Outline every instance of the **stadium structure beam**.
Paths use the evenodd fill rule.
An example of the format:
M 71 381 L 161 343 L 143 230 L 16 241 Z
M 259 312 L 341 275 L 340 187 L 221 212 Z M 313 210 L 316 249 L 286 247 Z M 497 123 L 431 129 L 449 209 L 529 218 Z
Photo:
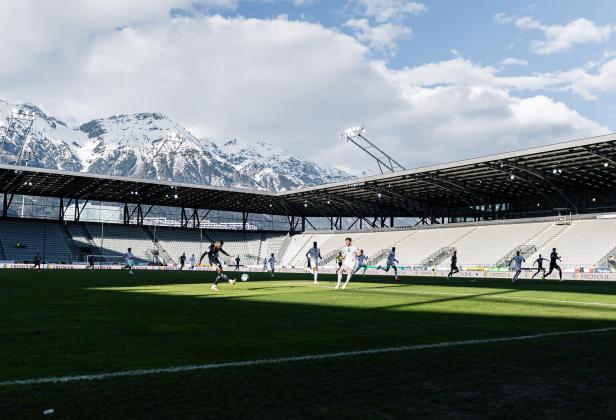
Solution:
M 15 194 L 11 194 L 9 199 L 9 194 L 5 193 L 3 193 L 3 210 L 2 214 L 3 218 L 7 218 L 8 216 L 8 211 L 12 202 L 14 195 Z
M 578 213 L 578 209 L 575 204 L 562 189 L 552 181 L 550 177 L 545 175 L 539 171 L 535 169 L 519 163 L 503 162 L 504 165 L 523 171 L 544 181 L 565 200 L 574 209 L 576 214 Z M 543 197 L 547 199 L 545 195 L 542 191 L 538 190 L 538 191 Z M 511 175 L 517 176 L 515 173 Z M 531 182 L 527 181 L 531 184 Z
M 188 226 L 188 218 L 187 216 L 185 207 L 182 207 L 181 210 L 181 227 L 183 228 L 187 228 Z
M 81 214 L 90 200 L 86 199 L 82 206 L 80 208 L 78 199 L 76 197 L 74 206 L 75 212 L 75 216 L 74 220 L 77 221 L 81 220 L 80 219 Z
M 246 226 L 248 221 L 249 213 L 245 211 L 243 212 L 242 213 L 242 230 L 245 231 L 246 231 Z
M 200 220 L 197 207 L 196 209 L 195 207 L 193 210 L 193 213 L 191 217 L 192 221 L 192 227 L 195 228 L 199 228 L 200 226 Z
M 392 206 L 394 197 L 401 199 L 403 203 L 396 202 L 395 205 L 402 207 L 405 211 L 409 212 L 409 217 L 419 217 L 415 211 L 409 207 L 408 202 L 408 197 L 390 190 L 386 188 L 381 188 L 373 187 L 369 185 L 365 185 L 361 187 L 363 188 L 375 192 L 378 194 L 385 194 L 389 196 L 392 200 Z
M 423 176 L 419 174 L 415 174 L 414 179 L 415 179 L 421 182 L 441 188 L 456 196 L 470 206 L 473 206 L 474 204 L 467 200 L 467 199 L 464 195 L 459 192 L 461 191 L 457 189 L 453 189 L 449 186 L 445 185 L 438 180 L 433 177 Z
M 154 206 L 152 205 L 151 204 L 148 208 L 148 209 L 144 215 L 143 215 L 142 219 L 143 219 L 148 216 L 151 211 L 152 210 Z M 143 223 L 143 220 L 142 221 Z
M 358 218 L 354 218 L 356 219 L 347 227 L 347 230 L 351 230 L 353 226 L 356 226 L 354 225 L 362 219 L 359 216 Z
M 584 147 L 581 148 L 590 154 L 606 161 L 615 166 L 616 166 L 616 160 L 613 159 L 609 156 L 603 155 L 599 153 L 598 153 L 592 148 L 588 146 Z
M 209 215 L 212 210 L 210 209 L 208 209 L 203 216 L 200 217 L 199 224 L 199 226 L 200 228 L 201 224 L 208 215 Z

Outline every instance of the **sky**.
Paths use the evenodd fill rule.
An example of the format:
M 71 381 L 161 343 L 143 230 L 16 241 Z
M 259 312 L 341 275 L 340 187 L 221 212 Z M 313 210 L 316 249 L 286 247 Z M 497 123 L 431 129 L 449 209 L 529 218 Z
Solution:
M 48 113 L 74 124 L 122 113 L 162 112 L 198 135 L 220 143 L 236 137 L 246 142 L 265 141 L 284 147 L 288 151 L 357 174 L 377 169 L 361 151 L 337 137 L 343 129 L 364 124 L 367 137 L 409 168 L 609 133 L 616 128 L 616 9 L 609 0 L 544 0 L 540 2 L 483 0 L 107 0 L 18 1 L 0 0 L 0 58 L 0 98 L 13 102 L 33 102 Z

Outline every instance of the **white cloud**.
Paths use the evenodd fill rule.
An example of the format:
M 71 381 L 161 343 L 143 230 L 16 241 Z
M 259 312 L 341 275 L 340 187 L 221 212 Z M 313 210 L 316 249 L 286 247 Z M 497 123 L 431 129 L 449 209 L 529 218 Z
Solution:
M 513 57 L 507 57 L 501 61 L 501 64 L 505 66 L 528 66 L 528 62 L 525 60 Z
M 427 7 L 422 3 L 406 0 L 351 0 L 351 2 L 360 6 L 365 16 L 373 19 L 381 23 L 401 19 L 408 15 L 418 14 L 426 11 Z
M 368 48 L 352 37 L 316 24 L 280 19 L 270 20 L 206 16 L 172 19 L 161 9 L 135 21 L 129 12 L 104 11 L 118 16 L 74 25 L 59 11 L 44 18 L 20 14 L 21 24 L 31 28 L 35 22 L 49 21 L 26 41 L 33 47 L 40 43 L 39 54 L 23 54 L 18 70 L 2 68 L 0 72 L 0 96 L 14 101 L 29 100 L 41 105 L 49 113 L 82 121 L 112 114 L 151 111 L 163 112 L 198 134 L 221 140 L 238 137 L 248 141 L 265 140 L 278 144 L 293 152 L 358 172 L 372 163 L 350 145 L 336 140 L 339 130 L 360 124 L 368 126 L 368 136 L 409 166 L 461 158 L 605 132 L 606 128 L 581 115 L 566 105 L 542 95 L 520 98 L 513 94 L 517 89 L 534 90 L 553 83 L 553 75 L 535 75 L 524 77 L 500 77 L 496 68 L 479 66 L 461 57 L 446 61 L 395 71 L 384 62 L 372 62 Z M 586 81 L 593 89 L 600 81 Z M 62 45 L 60 54 L 54 46 Z
M 546 25 L 535 19 L 527 16 L 517 18 L 500 13 L 494 16 L 495 21 L 499 24 L 508 24 L 512 23 L 518 28 L 524 30 L 536 30 L 543 33 L 545 39 L 535 40 L 531 41 L 531 50 L 534 54 L 541 55 L 548 55 L 568 50 L 573 46 L 591 43 L 597 43 L 605 41 L 609 38 L 612 33 L 616 31 L 616 25 L 598 25 L 588 19 L 582 18 L 574 20 L 563 25 Z
M 372 27 L 367 19 L 350 19 L 345 23 L 345 27 L 350 28 L 354 33 L 356 38 L 361 42 L 365 44 L 371 49 L 380 53 L 391 56 L 395 54 L 397 47 L 397 42 L 402 39 L 409 38 L 412 34 L 412 28 L 390 23 L 373 26 Z

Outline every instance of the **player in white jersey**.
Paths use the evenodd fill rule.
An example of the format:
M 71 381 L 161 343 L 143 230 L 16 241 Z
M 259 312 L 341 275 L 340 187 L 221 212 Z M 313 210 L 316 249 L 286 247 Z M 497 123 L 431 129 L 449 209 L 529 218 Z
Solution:
M 357 266 L 353 274 L 357 273 L 360 269 L 364 269 L 362 275 L 365 275 L 365 273 L 368 267 L 367 268 L 366 261 L 368 260 L 368 256 L 365 255 L 363 249 L 361 249 L 358 256 L 357 257 Z
M 125 269 L 129 269 L 129 274 L 133 275 L 132 266 L 133 268 L 135 258 L 134 254 L 132 252 L 132 248 L 128 248 L 127 253 L 124 254 L 125 264 L 126 265 L 122 268 Z
M 269 270 L 271 273 L 271 277 L 274 277 L 275 267 L 276 260 L 273 252 L 271 255 L 268 259 L 267 261 L 269 266 Z
M 392 268 L 393 268 L 395 275 L 395 280 L 396 282 L 400 282 L 398 275 L 397 263 L 399 263 L 399 262 L 396 258 L 396 248 L 392 247 L 391 251 L 388 254 L 385 268 L 379 265 L 376 270 L 381 270 L 381 269 L 387 272 Z
M 195 265 L 196 263 L 196 259 L 194 254 L 193 253 L 189 259 L 189 270 L 194 270 Z
M 513 264 L 514 262 L 514 269 L 515 273 L 512 279 L 513 283 L 517 282 L 519 276 L 522 270 L 522 262 L 525 262 L 525 259 L 520 255 L 520 251 L 517 251 L 516 256 L 515 256 L 510 260 L 509 265 L 510 267 L 512 262 Z
M 349 282 L 356 268 L 357 264 L 357 258 L 359 254 L 359 250 L 356 246 L 352 245 L 352 240 L 349 236 L 345 240 L 345 246 L 341 249 L 343 256 L 343 260 L 341 268 L 338 272 L 338 276 L 337 283 L 334 289 L 338 289 L 340 288 L 345 289 Z M 341 284 L 343 273 L 347 274 L 346 282 L 341 286 Z
M 315 241 L 312 248 L 310 248 L 306 254 L 308 261 L 309 265 L 312 269 L 314 280 L 314 284 L 318 284 L 318 265 L 319 259 L 323 259 L 320 253 L 320 249 L 316 241 Z

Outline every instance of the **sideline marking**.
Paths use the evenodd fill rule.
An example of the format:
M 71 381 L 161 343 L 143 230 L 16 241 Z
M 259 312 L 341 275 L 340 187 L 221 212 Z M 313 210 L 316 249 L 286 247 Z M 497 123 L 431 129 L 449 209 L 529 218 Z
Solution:
M 133 377 L 160 374 L 175 373 L 255 366 L 330 359 L 348 357 L 377 354 L 445 348 L 516 341 L 521 341 L 552 337 L 602 333 L 616 331 L 616 327 L 595 329 L 560 331 L 517 336 L 466 340 L 404 346 L 379 348 L 354 351 L 328 353 L 242 361 L 180 366 L 163 368 L 141 369 L 136 370 L 54 377 L 49 377 L 4 381 L 0 382 L 0 387 L 23 385 L 34 385 L 64 383 L 101 380 L 124 377 Z

